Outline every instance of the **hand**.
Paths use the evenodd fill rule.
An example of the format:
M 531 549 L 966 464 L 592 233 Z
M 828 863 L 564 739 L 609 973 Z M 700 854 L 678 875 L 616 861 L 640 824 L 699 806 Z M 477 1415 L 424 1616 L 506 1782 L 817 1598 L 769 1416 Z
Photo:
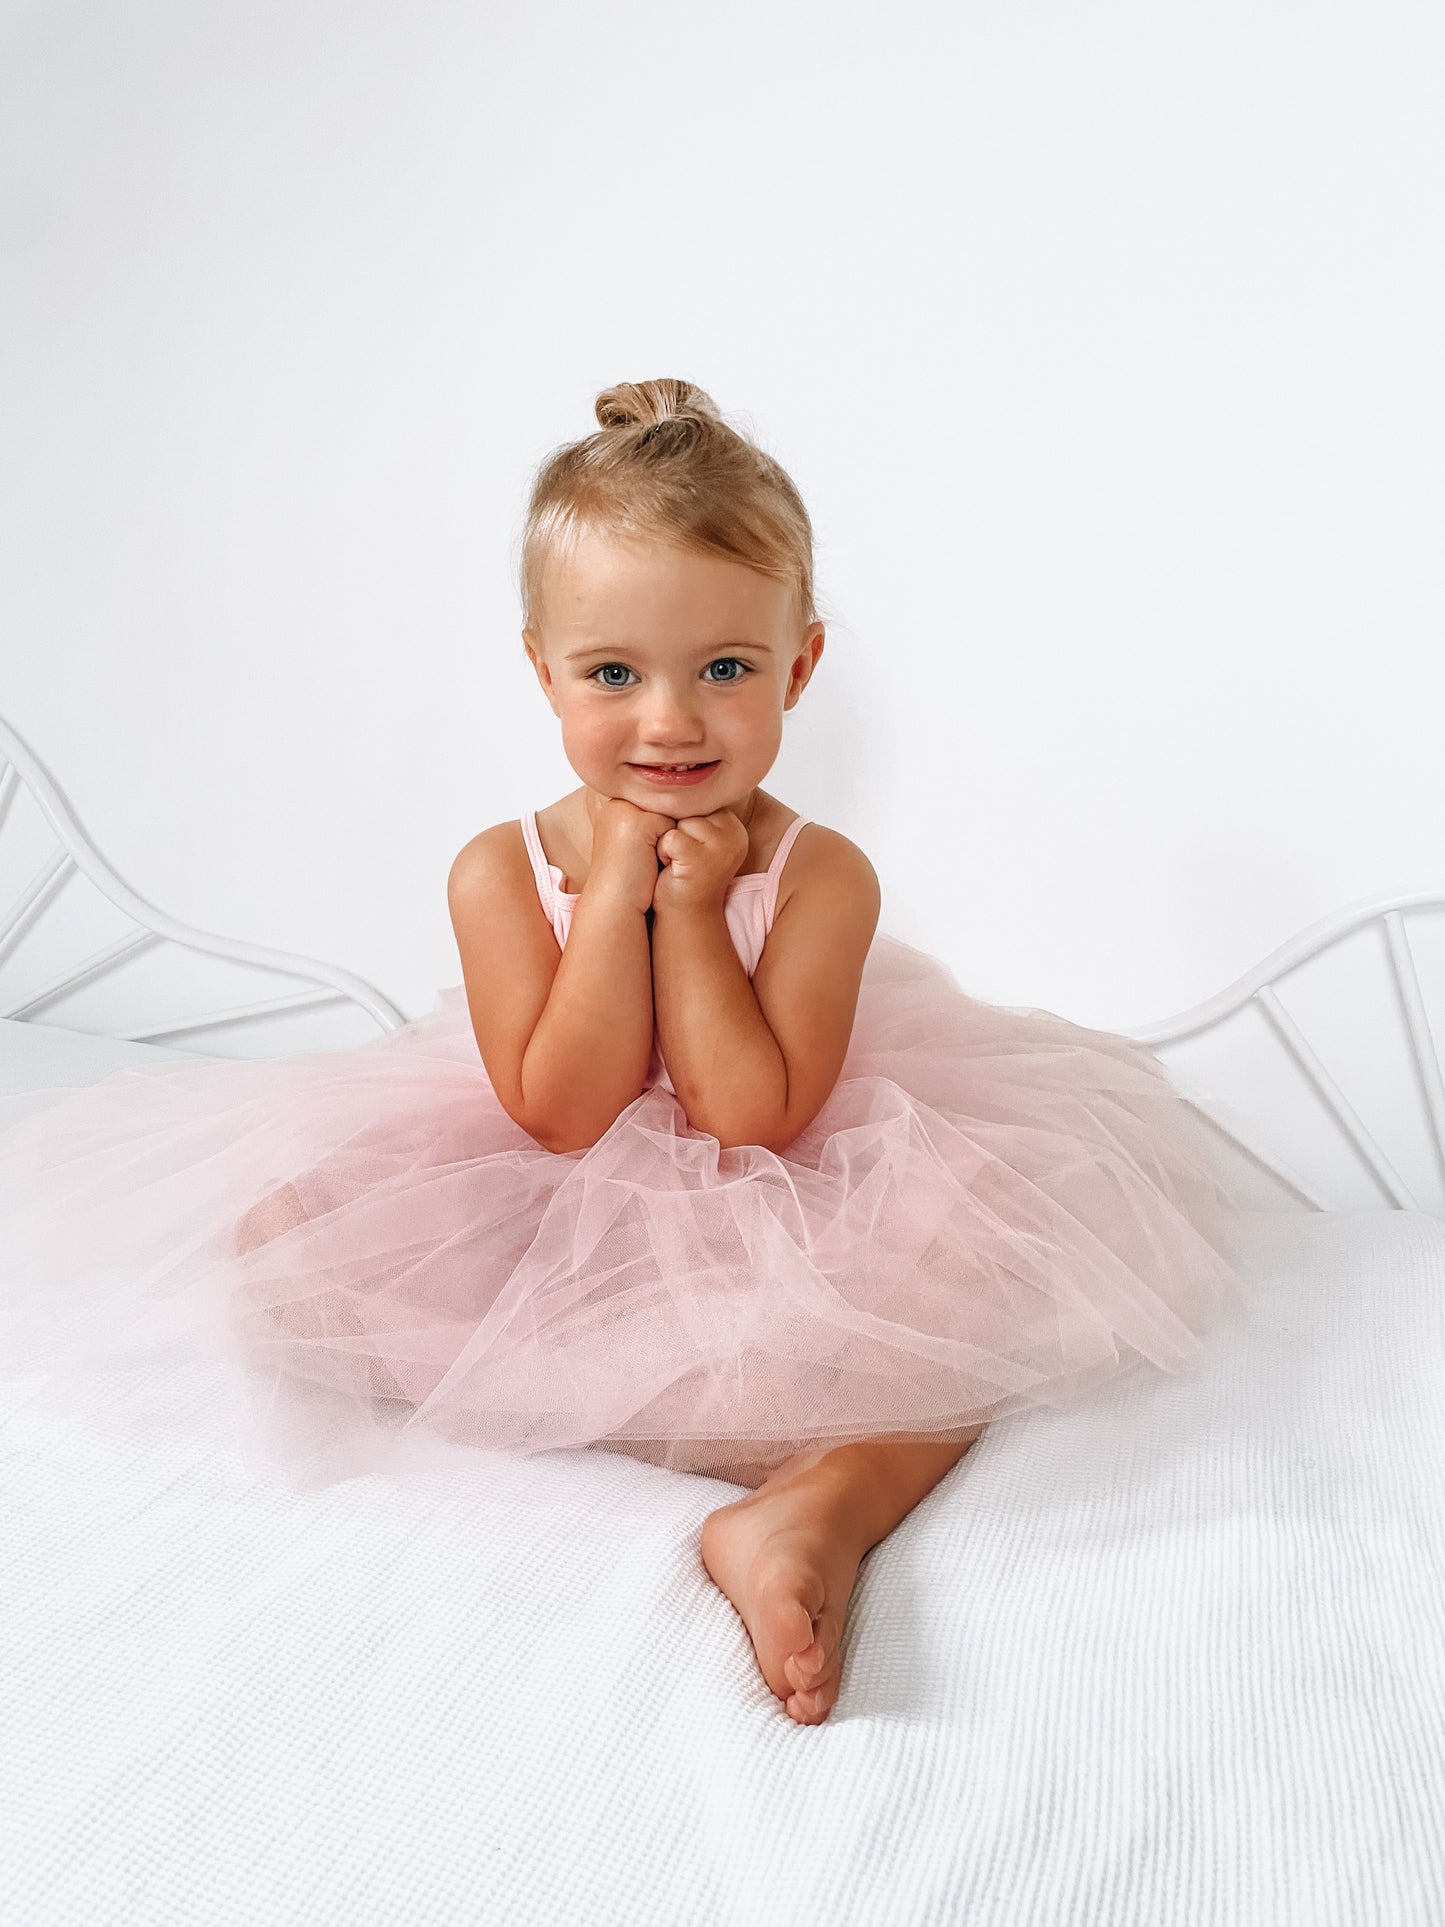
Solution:
M 729 884 L 747 853 L 749 841 L 747 829 L 733 810 L 725 807 L 706 815 L 680 818 L 657 839 L 656 850 L 665 865 L 656 878 L 652 902 L 659 915 L 676 908 L 700 908 L 721 907 Z
M 612 797 L 589 803 L 592 837 L 591 863 L 582 891 L 590 895 L 614 895 L 631 907 L 644 912 L 652 907 L 654 887 L 659 875 L 659 839 L 674 828 L 675 818 L 641 809 L 625 798 Z

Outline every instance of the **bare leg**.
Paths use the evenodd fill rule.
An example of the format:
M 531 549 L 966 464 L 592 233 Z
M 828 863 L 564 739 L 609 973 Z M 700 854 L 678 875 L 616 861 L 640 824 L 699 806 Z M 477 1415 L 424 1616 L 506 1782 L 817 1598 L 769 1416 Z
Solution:
M 306 1356 L 304 1340 L 323 1343 L 332 1336 L 363 1336 L 364 1325 L 342 1294 L 334 1290 L 323 1294 L 298 1293 L 297 1298 L 265 1307 L 248 1300 L 236 1309 L 247 1335 L 265 1338 L 279 1334 L 287 1340 L 304 1342 L 285 1348 L 289 1368 L 299 1371 Z M 236 1251 L 241 1257 L 307 1222 L 296 1187 L 286 1182 L 254 1204 L 236 1226 Z M 381 1358 L 353 1353 L 350 1369 L 362 1396 L 412 1405 Z
M 817 1723 L 826 1717 L 837 1697 L 841 1677 L 843 1621 L 861 1560 L 931 1490 L 984 1430 L 982 1423 L 962 1442 L 901 1444 L 881 1437 L 830 1449 L 809 1449 L 788 1459 L 748 1496 L 715 1510 L 703 1523 L 701 1554 L 706 1569 L 737 1610 L 749 1634 L 766 1684 L 796 1722 Z

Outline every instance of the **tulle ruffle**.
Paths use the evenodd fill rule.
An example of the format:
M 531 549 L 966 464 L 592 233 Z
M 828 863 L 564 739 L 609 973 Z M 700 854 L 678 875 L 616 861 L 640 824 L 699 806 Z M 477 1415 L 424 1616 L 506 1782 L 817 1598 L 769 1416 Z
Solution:
M 315 1484 L 377 1466 L 411 1432 L 520 1454 L 598 1444 L 664 1466 L 753 1483 L 801 1447 L 870 1437 L 963 1439 L 979 1424 L 1036 1405 L 1059 1406 L 1141 1360 L 1168 1373 L 1190 1370 L 1214 1324 L 1242 1303 L 1227 1244 L 1231 1208 L 1205 1126 L 1149 1054 L 1118 1035 L 968 997 L 940 961 L 880 932 L 867 959 L 849 1052 L 835 1088 L 814 1122 L 780 1155 L 754 1145 L 728 1149 L 692 1127 L 673 1092 L 650 1087 L 585 1152 L 549 1153 L 507 1117 L 486 1079 L 460 986 L 442 992 L 432 1013 L 359 1049 L 260 1061 L 209 1059 L 126 1068 L 92 1087 L 48 1093 L 0 1132 L 0 1303 L 9 1368 L 49 1375 L 46 1391 L 121 1426 L 198 1418 L 192 1367 L 208 1360 L 238 1397 L 226 1419 L 290 1483 Z

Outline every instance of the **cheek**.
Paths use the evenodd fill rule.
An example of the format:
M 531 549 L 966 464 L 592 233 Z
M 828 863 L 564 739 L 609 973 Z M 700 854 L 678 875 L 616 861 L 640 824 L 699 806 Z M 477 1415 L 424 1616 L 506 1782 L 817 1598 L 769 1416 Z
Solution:
M 604 749 L 616 740 L 621 718 L 608 706 L 574 700 L 563 704 L 561 717 L 564 739 L 574 750 Z
M 750 692 L 748 698 L 740 698 L 730 711 L 733 722 L 740 731 L 754 737 L 764 737 L 778 729 L 781 711 L 781 698 L 772 687 L 759 687 Z
M 728 692 L 728 700 L 716 702 L 709 720 L 712 729 L 721 734 L 741 731 L 752 732 L 768 713 L 770 706 L 768 693 L 750 686 L 746 693 L 741 689 Z

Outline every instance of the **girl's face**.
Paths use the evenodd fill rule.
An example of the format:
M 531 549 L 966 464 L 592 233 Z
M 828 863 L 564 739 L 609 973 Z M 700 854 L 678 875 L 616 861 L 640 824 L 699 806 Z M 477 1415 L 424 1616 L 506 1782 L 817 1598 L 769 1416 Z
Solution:
M 570 557 L 558 558 L 547 572 L 545 637 L 532 628 L 522 631 L 528 655 L 562 728 L 565 755 L 582 782 L 603 797 L 619 797 L 675 818 L 731 807 L 749 811 L 753 790 L 773 764 L 780 745 L 783 713 L 794 706 L 823 648 L 824 625 L 816 622 L 800 632 L 788 621 L 789 588 L 740 563 L 656 542 L 628 542 L 587 532 Z M 708 776 L 684 787 L 659 784 L 638 773 L 637 764 L 713 763 Z

